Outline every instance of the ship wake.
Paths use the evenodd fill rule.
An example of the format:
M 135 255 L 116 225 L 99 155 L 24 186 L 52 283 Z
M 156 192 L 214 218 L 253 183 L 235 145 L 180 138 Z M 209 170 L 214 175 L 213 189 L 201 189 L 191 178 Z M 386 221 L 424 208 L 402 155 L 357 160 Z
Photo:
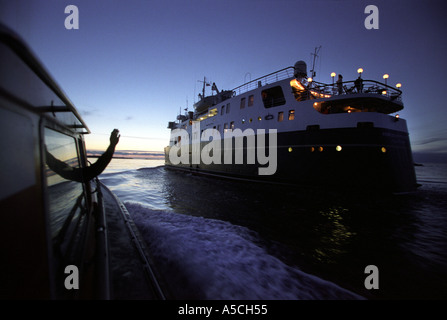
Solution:
M 165 275 L 163 280 L 168 284 L 169 290 L 176 299 L 227 299 L 246 300 L 251 299 L 274 300 L 318 299 L 363 299 L 361 297 L 332 283 L 287 265 L 271 255 L 260 245 L 256 233 L 246 228 L 223 221 L 175 213 L 171 211 L 155 210 L 136 202 L 124 202 L 152 253 L 158 269 L 162 270 Z

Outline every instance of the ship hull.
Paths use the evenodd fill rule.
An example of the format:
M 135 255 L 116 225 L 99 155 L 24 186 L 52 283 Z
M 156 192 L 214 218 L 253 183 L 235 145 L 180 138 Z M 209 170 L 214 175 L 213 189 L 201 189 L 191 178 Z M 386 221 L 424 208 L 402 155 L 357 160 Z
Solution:
M 193 164 L 191 154 L 188 162 L 174 165 L 170 160 L 169 153 L 171 147 L 165 147 L 165 160 L 167 168 L 214 176 L 263 182 L 289 184 L 305 187 L 334 188 L 341 187 L 362 192 L 376 192 L 397 193 L 412 192 L 416 190 L 417 184 L 408 133 L 384 128 L 376 128 L 372 126 L 362 126 L 353 128 L 321 129 L 317 128 L 301 131 L 281 132 L 277 133 L 277 144 L 276 169 L 274 173 L 269 175 L 259 175 L 259 168 L 267 166 L 258 164 L 246 164 L 246 145 L 244 145 L 244 164 L 224 163 L 223 159 L 218 163 L 206 164 L 202 162 Z M 208 143 L 201 142 L 200 151 Z M 233 143 L 233 154 L 237 153 L 234 149 L 235 144 Z M 223 149 L 223 139 L 221 144 Z

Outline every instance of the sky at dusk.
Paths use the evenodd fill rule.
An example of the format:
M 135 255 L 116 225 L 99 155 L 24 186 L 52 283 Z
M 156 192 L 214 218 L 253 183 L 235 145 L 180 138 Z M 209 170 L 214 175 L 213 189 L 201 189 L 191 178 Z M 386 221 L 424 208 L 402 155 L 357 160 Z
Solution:
M 295 64 L 299 60 L 306 61 L 310 70 L 312 53 L 315 48 L 321 46 L 320 57 L 316 65 L 317 81 L 331 83 L 330 72 L 341 73 L 345 81 L 356 79 L 359 66 L 364 69 L 363 78 L 382 81 L 382 74 L 389 73 L 388 84 L 402 83 L 404 109 L 398 114 L 407 120 L 413 152 L 447 153 L 447 107 L 444 96 L 447 92 L 447 18 L 447 2 L 434 0 L 423 1 L 329 0 L 224 0 L 174 0 L 168 1 L 154 0 L 87 0 L 33 0 L 0 0 L 0 21 L 23 37 L 79 111 L 92 132 L 86 139 L 87 149 L 106 150 L 110 132 L 116 127 L 122 134 L 117 150 L 135 150 L 162 151 L 169 141 L 168 121 L 174 121 L 180 109 L 188 107 L 191 111 L 201 89 L 199 81 L 205 77 L 222 89 L 232 89 L 244 82 Z M 379 30 L 367 30 L 363 24 L 367 15 L 363 12 L 370 3 L 379 8 Z M 64 25 L 67 5 L 76 5 L 79 10 L 79 29 L 67 30 Z

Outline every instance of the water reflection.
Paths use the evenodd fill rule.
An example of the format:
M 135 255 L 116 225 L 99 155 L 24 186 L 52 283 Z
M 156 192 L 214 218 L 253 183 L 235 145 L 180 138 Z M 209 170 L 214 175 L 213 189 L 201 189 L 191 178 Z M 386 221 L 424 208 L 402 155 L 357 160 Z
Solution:
M 320 235 L 320 245 L 315 248 L 313 257 L 318 260 L 329 264 L 337 261 L 340 256 L 348 252 L 346 247 L 357 233 L 350 231 L 351 229 L 344 220 L 344 215 L 348 214 L 348 209 L 340 207 L 331 207 L 324 211 L 320 211 L 319 213 L 321 217 L 326 219 L 316 226 L 314 230 L 316 234 Z
M 426 297 L 432 296 L 439 297 L 440 292 L 447 292 L 446 275 L 447 229 L 447 217 L 440 208 L 447 208 L 445 193 L 438 195 L 422 192 L 412 196 L 378 196 L 365 193 L 352 194 L 337 190 L 331 192 L 227 181 L 164 170 L 162 172 L 163 192 L 167 206 L 175 212 L 218 219 L 249 228 L 258 234 L 260 244 L 272 254 L 290 265 L 294 265 L 305 271 L 344 285 L 357 287 L 359 293 L 368 295 L 363 285 L 365 277 L 364 270 L 367 265 L 374 264 L 382 270 L 381 279 L 386 286 L 373 293 L 377 297 L 406 298 L 421 297 L 421 289 Z

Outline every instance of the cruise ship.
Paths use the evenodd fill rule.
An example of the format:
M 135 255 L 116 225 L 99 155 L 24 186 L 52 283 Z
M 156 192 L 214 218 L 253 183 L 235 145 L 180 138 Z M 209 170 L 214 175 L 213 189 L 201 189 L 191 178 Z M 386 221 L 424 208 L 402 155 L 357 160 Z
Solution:
M 185 114 L 179 114 L 176 120 L 168 123 L 171 134 L 169 145 L 164 149 L 166 168 L 207 175 L 242 180 L 296 185 L 301 187 L 336 188 L 341 187 L 362 192 L 406 193 L 416 191 L 417 183 L 406 121 L 397 113 L 404 108 L 400 83 L 394 87 L 387 84 L 387 75 L 383 76 L 385 83 L 373 80 L 363 79 L 363 69 L 358 69 L 359 78 L 346 81 L 332 73 L 332 83 L 321 83 L 308 76 L 306 62 L 298 61 L 294 66 L 288 67 L 247 82 L 231 90 L 219 90 L 215 83 L 209 83 L 204 79 L 202 92 L 192 111 L 185 110 Z M 206 95 L 206 87 L 211 87 L 211 93 Z

